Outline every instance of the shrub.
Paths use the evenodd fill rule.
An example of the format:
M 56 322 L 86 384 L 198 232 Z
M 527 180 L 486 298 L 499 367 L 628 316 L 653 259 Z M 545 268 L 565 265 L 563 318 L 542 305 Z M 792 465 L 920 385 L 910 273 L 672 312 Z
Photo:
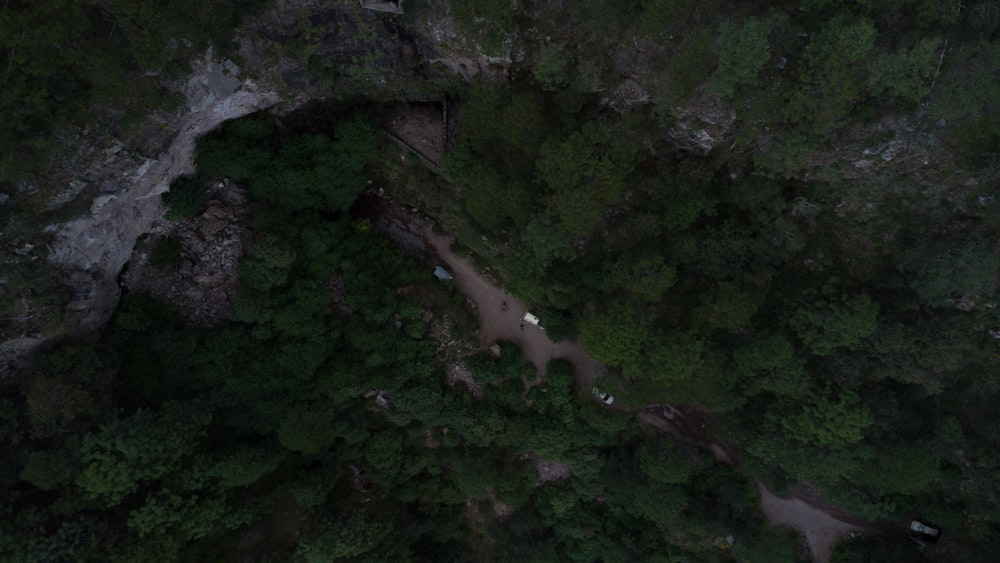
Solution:
M 183 247 L 181 239 L 174 237 L 166 237 L 159 240 L 153 248 L 150 254 L 150 262 L 155 266 L 167 269 L 178 268 L 181 264 L 183 260 Z
M 170 187 L 169 191 L 163 194 L 162 198 L 168 209 L 166 216 L 170 221 L 175 221 L 196 216 L 203 210 L 206 200 L 206 194 L 204 183 L 196 178 L 186 178 L 178 178 Z

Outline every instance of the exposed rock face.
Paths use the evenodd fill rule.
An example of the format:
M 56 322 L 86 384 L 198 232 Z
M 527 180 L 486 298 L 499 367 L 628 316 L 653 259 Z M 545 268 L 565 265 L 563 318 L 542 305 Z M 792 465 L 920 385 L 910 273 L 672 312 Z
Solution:
M 433 49 L 419 40 L 397 15 L 364 9 L 355 1 L 341 3 L 312 0 L 276 0 L 273 8 L 265 15 L 248 25 L 241 44 L 240 54 L 246 65 L 286 90 L 308 99 L 335 99 L 361 96 L 371 100 L 392 100 L 423 101 L 440 99 L 440 88 L 433 80 L 436 76 L 426 63 L 428 58 L 423 49 Z
M 701 155 L 707 154 L 725 138 L 736 118 L 735 112 L 731 109 L 724 106 L 717 96 L 702 92 L 698 92 L 679 113 L 674 126 L 668 134 L 680 149 Z
M 235 296 L 239 281 L 237 268 L 244 249 L 247 233 L 241 222 L 246 211 L 243 190 L 228 181 L 221 181 L 208 188 L 209 201 L 205 212 L 197 217 L 176 222 L 161 220 L 153 227 L 149 238 L 139 244 L 122 277 L 122 284 L 129 292 L 146 293 L 173 305 L 195 326 L 210 328 L 225 319 Z M 178 241 L 181 249 L 177 265 L 158 265 L 151 259 L 158 246 L 168 240 Z
M 429 63 L 442 65 L 451 72 L 468 80 L 480 75 L 492 78 L 500 78 L 506 75 L 512 63 L 512 51 L 517 38 L 508 35 L 500 46 L 496 46 L 489 52 L 484 47 L 482 37 L 468 36 L 457 28 L 451 16 L 450 0 L 428 0 L 417 25 L 428 40 L 423 47 L 425 56 Z
M 312 99 L 362 93 L 374 98 L 396 96 L 409 84 L 415 84 L 427 77 L 425 60 L 416 41 L 402 30 L 395 16 L 377 15 L 353 2 L 338 6 L 309 0 L 277 0 L 273 8 L 248 25 L 241 40 L 240 56 L 258 80 L 241 77 L 241 70 L 231 61 L 216 61 L 211 50 L 194 66 L 192 75 L 174 88 L 185 96 L 185 109 L 175 117 L 162 114 L 151 116 L 150 138 L 142 140 L 146 151 L 155 146 L 155 158 L 142 158 L 134 148 L 113 141 L 107 150 L 81 149 L 80 165 L 82 181 L 73 181 L 49 206 L 55 208 L 84 195 L 86 187 L 100 186 L 99 194 L 92 202 L 89 215 L 63 224 L 51 225 L 45 230 L 54 237 L 48 261 L 63 271 L 73 293 L 69 309 L 80 317 L 79 329 L 89 333 L 101 328 L 114 311 L 121 293 L 116 278 L 132 254 L 138 237 L 151 231 L 164 212 L 160 197 L 177 177 L 194 173 L 194 151 L 197 139 L 227 121 L 279 105 L 285 113 Z M 305 59 L 283 46 L 304 44 L 316 46 Z M 415 98 L 425 94 L 412 92 Z
M 281 101 L 278 94 L 249 80 L 238 81 L 234 75 L 235 67 L 231 62 L 213 62 L 209 51 L 208 59 L 197 66 L 185 89 L 189 111 L 177 119 L 174 139 L 167 150 L 154 159 L 148 160 L 120 178 L 116 169 L 100 182 L 121 186 L 113 193 L 104 194 L 93 200 L 90 216 L 47 228 L 56 235 L 49 258 L 50 262 L 70 272 L 74 293 L 70 308 L 80 313 L 80 329 L 90 332 L 103 326 L 115 309 L 120 293 L 115 279 L 131 255 L 137 238 L 150 230 L 163 213 L 160 196 L 175 178 L 194 172 L 194 150 L 197 139 L 222 123 L 274 105 Z

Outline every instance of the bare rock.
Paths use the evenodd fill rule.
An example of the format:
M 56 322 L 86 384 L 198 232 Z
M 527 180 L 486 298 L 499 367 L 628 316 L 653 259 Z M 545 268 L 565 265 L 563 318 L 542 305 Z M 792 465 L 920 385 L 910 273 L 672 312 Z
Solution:
M 216 203 L 199 217 L 174 223 L 164 220 L 157 222 L 152 229 L 157 235 L 139 245 L 123 278 L 123 284 L 129 291 L 147 293 L 173 305 L 195 326 L 212 327 L 226 317 L 239 284 L 238 265 L 243 252 L 246 235 L 245 228 L 240 223 L 246 212 L 243 190 L 232 182 L 224 181 L 209 187 L 209 195 Z M 180 239 L 182 249 L 181 264 L 176 268 L 155 265 L 149 261 L 153 250 L 165 238 Z
M 164 210 L 159 195 L 167 190 L 175 178 L 192 172 L 194 165 L 194 149 L 197 139 L 223 122 L 277 104 L 281 99 L 276 92 L 262 89 L 248 79 L 234 87 L 233 82 L 213 83 L 217 93 L 211 94 L 208 88 L 189 88 L 185 91 L 191 112 L 178 118 L 165 129 L 176 132 L 168 150 L 156 158 L 137 163 L 121 145 L 114 145 L 102 153 L 103 167 L 92 169 L 101 179 L 99 185 L 118 185 L 122 188 L 113 194 L 107 194 L 98 199 L 92 207 L 90 215 L 49 228 L 56 233 L 48 261 L 62 269 L 84 273 L 97 287 L 95 291 L 87 292 L 88 297 L 75 300 L 71 308 L 81 312 L 80 328 L 88 332 L 100 328 L 114 311 L 120 293 L 116 279 L 124 264 L 130 259 L 138 237 L 153 230 L 154 225 L 161 220 Z M 188 85 L 207 83 L 219 65 L 212 62 L 210 50 L 203 61 L 196 66 Z M 74 183 L 70 191 L 83 188 Z M 52 203 L 63 203 L 65 196 Z M 216 95 L 228 91 L 224 98 Z M 126 178 L 121 183 L 115 178 Z
M 732 109 L 724 106 L 719 97 L 705 92 L 698 92 L 679 113 L 673 128 L 669 131 L 668 135 L 681 149 L 703 155 L 708 153 L 722 142 L 726 137 L 735 119 L 736 115 Z

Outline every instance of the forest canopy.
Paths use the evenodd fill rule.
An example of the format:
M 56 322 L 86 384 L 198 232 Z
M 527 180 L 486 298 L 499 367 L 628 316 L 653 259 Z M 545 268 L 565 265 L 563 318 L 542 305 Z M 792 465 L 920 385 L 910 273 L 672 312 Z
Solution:
M 517 46 L 504 73 L 480 75 L 441 94 L 454 115 L 439 170 L 384 137 L 385 116 L 418 104 L 382 105 L 364 98 L 317 102 L 280 117 L 265 111 L 224 125 L 198 141 L 195 174 L 175 180 L 163 198 L 168 222 L 210 217 L 209 186 L 230 186 L 246 199 L 246 246 L 239 256 L 231 305 L 216 326 L 195 326 L 171 301 L 127 291 L 101 337 L 50 341 L 0 396 L 0 440 L 4 447 L 0 558 L 13 561 L 359 560 L 364 561 L 798 561 L 806 551 L 791 531 L 770 525 L 760 510 L 758 484 L 834 507 L 880 532 L 839 546 L 833 560 L 987 561 L 1000 547 L 996 493 L 1000 485 L 997 346 L 998 218 L 997 182 L 998 16 L 988 5 L 943 1 L 849 3 L 813 0 L 774 7 L 725 1 L 521 2 L 450 2 L 454 28 L 498 53 Z M 264 2 L 146 2 L 45 0 L 7 3 L 0 12 L 0 114 L 5 116 L 0 184 L 46 162 L 58 133 L 87 122 L 89 112 L 144 112 L 170 104 L 136 73 L 178 73 L 204 46 L 224 44 L 242 17 L 266 6 Z M 546 337 L 577 342 L 602 367 L 596 380 L 562 359 L 535 365 L 513 341 L 479 342 L 475 303 L 377 227 L 370 214 L 375 201 L 453 238 L 458 253 L 542 318 Z M 174 275 L 189 267 L 189 247 L 166 236 L 149 253 L 154 267 Z M 404 15 L 368 14 L 374 22 L 409 30 L 434 11 L 433 3 L 413 2 Z M 920 552 L 904 531 L 913 517 L 944 528 L 941 543 Z

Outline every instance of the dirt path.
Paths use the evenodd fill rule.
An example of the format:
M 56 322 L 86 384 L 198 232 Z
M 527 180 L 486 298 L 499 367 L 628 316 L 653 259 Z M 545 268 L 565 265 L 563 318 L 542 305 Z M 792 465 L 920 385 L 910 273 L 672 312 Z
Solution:
M 550 359 L 565 359 L 574 365 L 578 387 L 588 389 L 598 377 L 606 373 L 606 367 L 591 358 L 576 341 L 552 342 L 542 328 L 520 321 L 527 309 L 521 302 L 480 275 L 469 261 L 455 254 L 450 248 L 452 240 L 425 227 L 424 236 L 428 246 L 435 251 L 442 264 L 452 273 L 457 289 L 476 303 L 480 332 L 480 343 L 485 347 L 499 340 L 508 340 L 518 345 L 526 358 L 537 367 L 539 382 Z M 758 481 L 762 509 L 768 520 L 777 525 L 790 526 L 804 536 L 816 563 L 828 563 L 835 545 L 843 536 L 864 531 L 876 531 L 875 527 L 862 522 L 852 523 L 836 518 L 821 506 L 815 506 L 794 494 L 792 499 L 779 498 Z M 738 446 L 724 447 L 714 442 L 707 433 L 706 413 L 696 407 L 680 406 L 676 407 L 655 405 L 641 410 L 636 414 L 640 420 L 675 436 L 709 449 L 720 462 L 739 465 Z
M 758 480 L 757 485 L 761 495 L 761 507 L 768 519 L 774 524 L 788 526 L 802 534 L 805 538 L 815 563 L 828 563 L 836 543 L 843 537 L 851 534 L 865 531 L 865 528 L 838 519 L 818 508 L 813 506 L 798 498 L 783 499 L 777 496 Z
M 680 407 L 655 405 L 647 407 L 637 412 L 637 420 L 652 426 L 673 436 L 679 440 L 709 450 L 717 461 L 738 467 L 740 462 L 738 448 L 732 447 L 725 447 L 711 440 L 707 433 L 704 413 L 698 409 L 685 406 Z M 670 419 L 664 414 L 668 412 L 672 413 Z
M 590 357 L 576 341 L 553 342 L 543 329 L 521 320 L 527 308 L 512 295 L 504 291 L 481 276 L 470 262 L 454 253 L 450 247 L 452 241 L 448 237 L 435 233 L 429 228 L 424 230 L 428 246 L 434 249 L 445 267 L 452 273 L 457 289 L 476 303 L 480 332 L 480 343 L 485 347 L 499 340 L 511 341 L 520 347 L 525 357 L 535 365 L 540 379 L 543 375 L 548 361 L 552 359 L 563 359 L 574 365 L 578 385 L 588 389 L 598 377 L 604 374 L 605 367 Z M 504 311 L 504 301 L 508 305 Z

